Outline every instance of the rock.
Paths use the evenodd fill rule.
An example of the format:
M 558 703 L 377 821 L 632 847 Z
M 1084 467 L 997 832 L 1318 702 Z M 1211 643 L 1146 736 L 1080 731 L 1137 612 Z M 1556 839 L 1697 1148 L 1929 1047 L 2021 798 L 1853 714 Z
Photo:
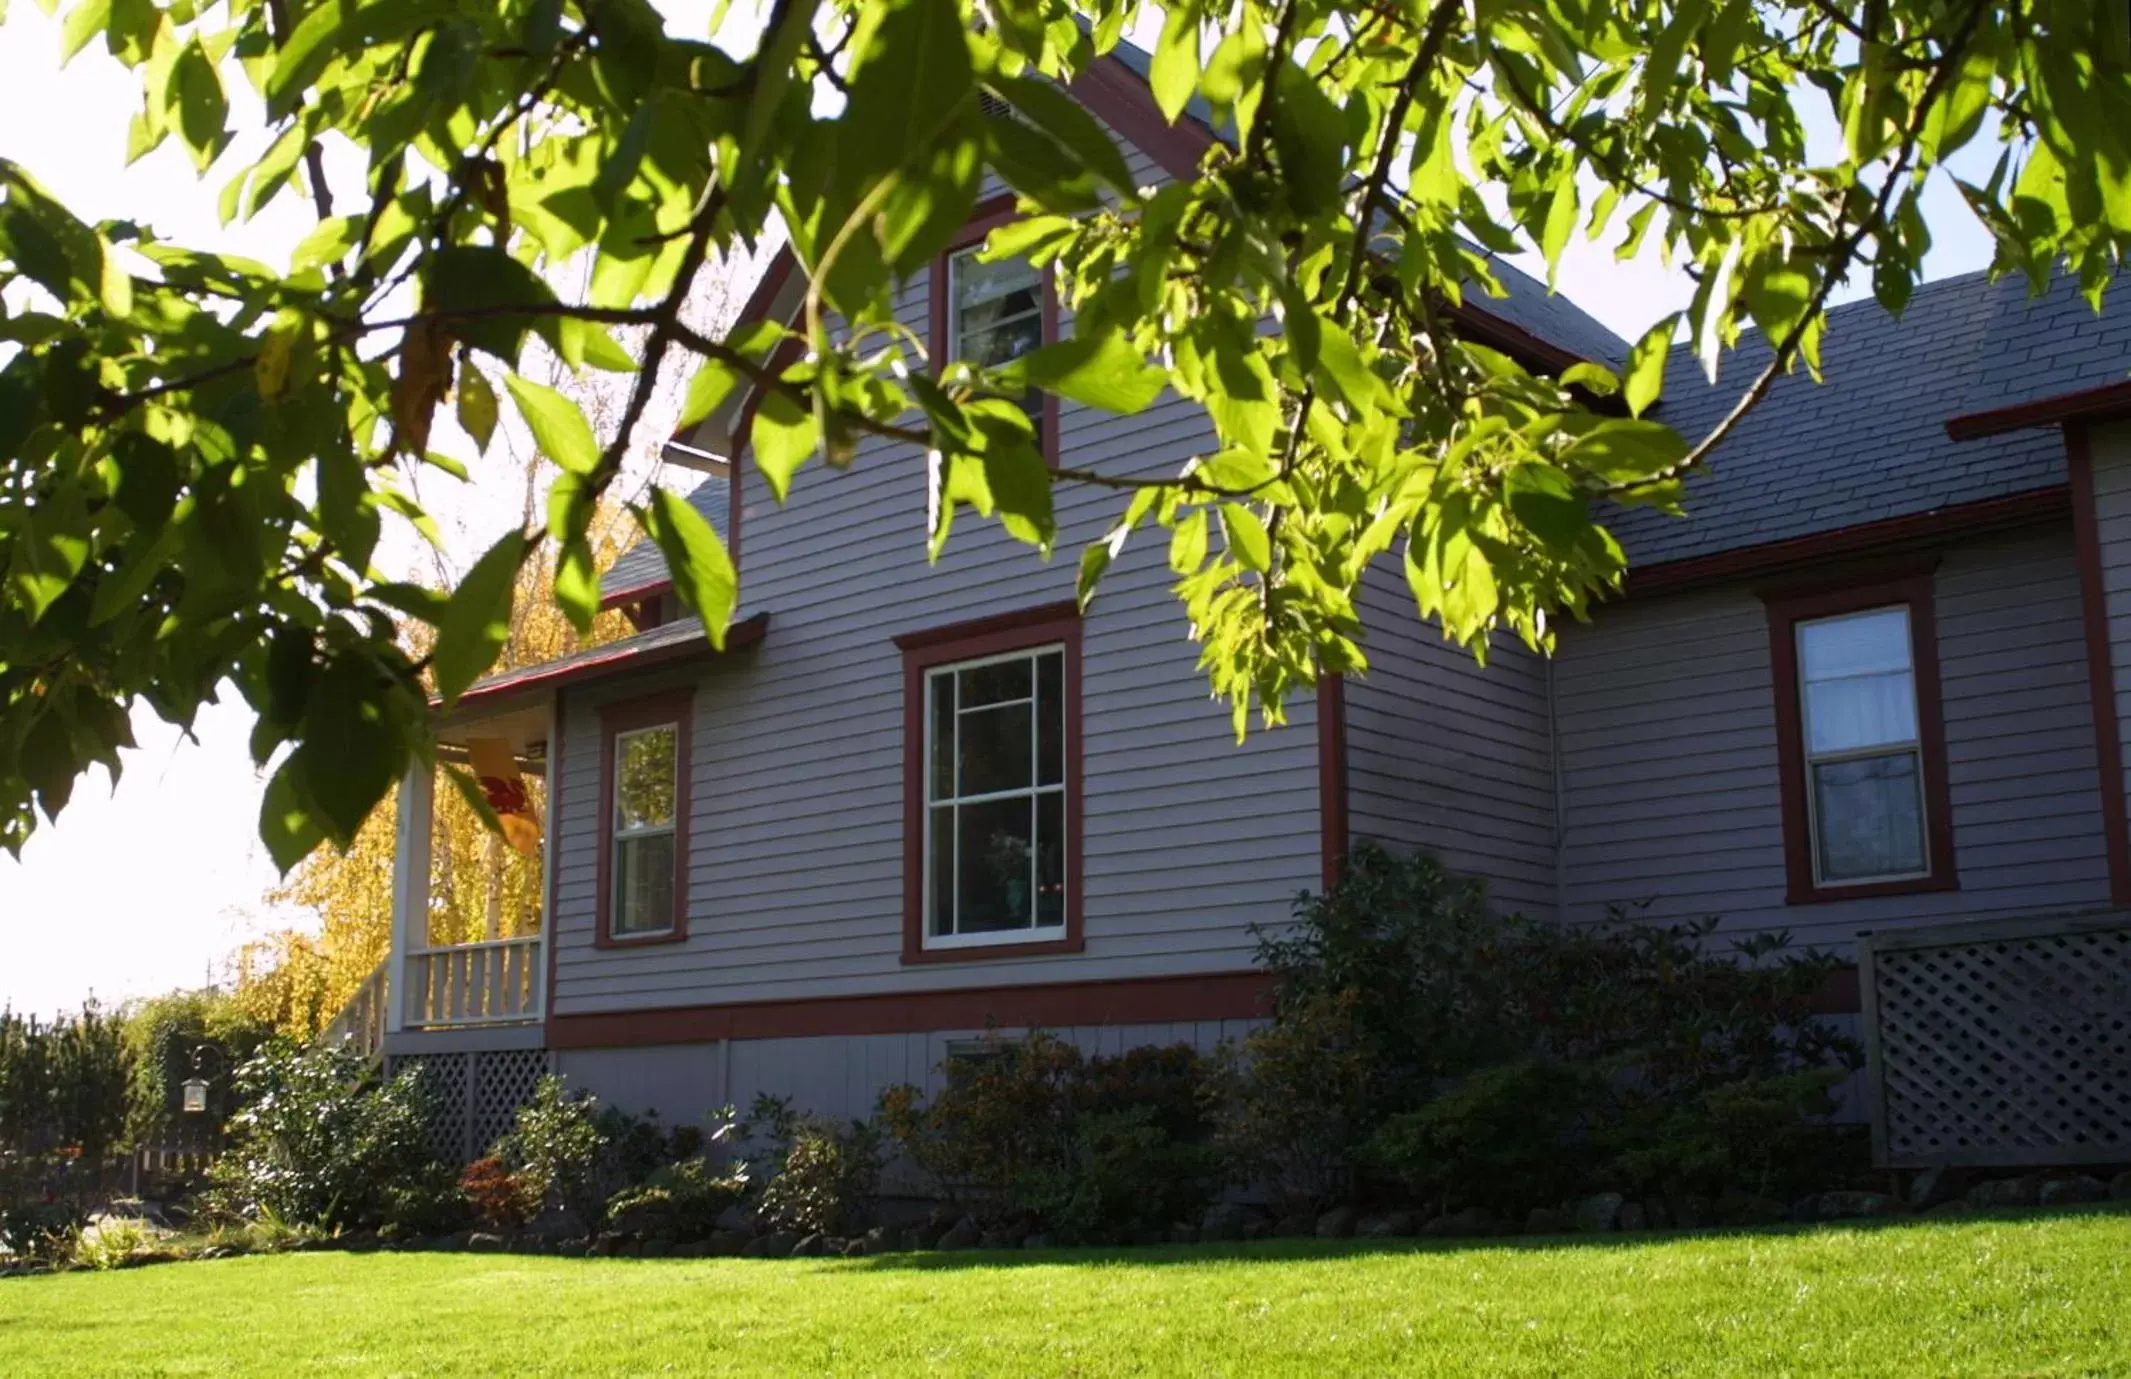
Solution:
M 633 1258 L 642 1256 L 644 1248 L 643 1243 L 630 1239 L 623 1239 L 614 1246 L 612 1252 L 615 1256 Z
M 710 1241 L 706 1240 L 677 1243 L 673 1248 L 672 1253 L 675 1258 L 701 1259 L 708 1256 L 711 1251 Z
M 1685 1194 L 1669 1202 L 1673 1224 L 1681 1229 L 1698 1230 L 1707 1228 L 1715 1218 L 1713 1204 L 1707 1198 L 1694 1194 Z
M 1617 1192 L 1603 1192 L 1585 1198 L 1577 1204 L 1574 1210 L 1574 1223 L 1577 1230 L 1586 1233 L 1603 1233 L 1618 1229 L 1620 1213 L 1625 1203 L 1625 1197 Z
M 1140 1228 L 1131 1233 L 1129 1243 L 1135 1247 L 1151 1247 L 1168 1243 L 1167 1233 L 1157 1228 Z
M 1170 1244 L 1189 1245 L 1199 1243 L 1201 1236 L 1199 1228 L 1187 1223 L 1180 1223 L 1172 1226 L 1168 1236 Z
M 894 1253 L 902 1248 L 902 1233 L 895 1228 L 883 1225 L 878 1225 L 869 1229 L 858 1241 L 864 1254 L 875 1255 Z
M 1355 1230 L 1358 1218 L 1356 1211 L 1349 1207 L 1338 1207 L 1323 1213 L 1315 1219 L 1314 1234 L 1320 1238 L 1341 1238 L 1351 1236 Z
M 1262 1216 L 1256 1216 L 1244 1224 L 1241 1240 L 1246 1242 L 1255 1241 L 1267 1238 L 1272 1232 L 1274 1223 Z
M 2091 1175 L 2079 1175 L 2074 1177 L 2050 1180 L 2041 1185 L 2038 1195 L 2039 1204 L 2046 1207 L 2085 1204 L 2106 1200 L 2109 1195 L 2109 1186 Z
M 1789 1220 L 1796 1223 L 1805 1224 L 1820 1220 L 1820 1205 L 1822 1193 L 1809 1193 L 1797 1199 L 1789 1210 Z
M 1971 1187 L 1964 1198 L 1970 1207 L 1980 1210 L 1996 1210 L 2031 1207 L 2039 1204 L 2041 1180 L 2029 1174 L 2017 1177 L 1980 1182 Z
M 1901 1200 L 1889 1194 L 1869 1191 L 1841 1190 L 1819 1194 L 1812 1220 L 1831 1221 L 1865 1218 L 1880 1218 L 1906 1214 L 1908 1209 Z
M 1273 1236 L 1280 1238 L 1296 1238 L 1315 1236 L 1318 1217 L 1312 1213 L 1292 1213 L 1278 1219 L 1273 1225 Z
M 1956 1197 L 1939 1203 L 1923 1210 L 1922 1215 L 1934 1218 L 1964 1216 L 1975 1210 L 1964 1198 Z
M 1042 1232 L 1032 1232 L 1023 1239 L 1022 1246 L 1025 1250 L 1044 1250 L 1052 1248 L 1054 1243 L 1052 1238 L 1049 1234 Z
M 1455 1212 L 1434 1217 L 1419 1229 L 1422 1235 L 1437 1238 L 1467 1238 L 1494 1234 L 1497 1228 L 1497 1220 L 1486 1208 L 1468 1207 Z
M 967 1216 L 942 1235 L 935 1245 L 936 1249 L 947 1251 L 974 1249 L 983 1236 L 975 1220 Z
M 1617 1223 L 1620 1231 L 1639 1233 L 1647 1229 L 1649 1224 L 1647 1214 L 1641 1202 L 1630 1200 L 1623 1203 L 1618 1214 Z
M 1199 1224 L 1199 1239 L 1208 1242 L 1220 1242 L 1242 1240 L 1245 1228 L 1254 1221 L 1262 1220 L 1262 1213 L 1241 1203 L 1223 1202 L 1208 1207 Z
M 867 1253 L 863 1237 L 855 1237 L 842 1242 L 843 1248 L 838 1252 L 842 1257 L 851 1258 L 862 1257 Z
M 745 1253 L 750 1257 L 773 1258 L 788 1258 L 802 1239 L 796 1232 L 779 1231 L 756 1237 L 749 1245 Z
M 745 1230 L 719 1229 L 713 1232 L 708 1242 L 708 1254 L 715 1257 L 739 1257 L 744 1253 L 754 1237 Z
M 2109 1194 L 2112 1200 L 2131 1200 L 2131 1168 L 2114 1175 L 2109 1184 Z
M 1967 1169 L 1943 1166 L 1924 1169 L 1910 1179 L 1905 1199 L 1913 1210 L 1922 1211 L 1959 1197 L 1966 1189 L 1972 1176 Z
M 640 1243 L 636 1252 L 643 1258 L 663 1258 L 671 1256 L 674 1251 L 673 1243 L 664 1239 L 650 1239 Z
M 1019 1248 L 1023 1233 L 1017 1226 L 999 1226 L 984 1230 L 980 1236 L 978 1243 L 979 1248 L 990 1250 L 1005 1250 Z
M 738 1231 L 752 1234 L 755 1223 L 750 1209 L 738 1204 L 732 1204 L 723 1209 L 714 1222 L 715 1230 Z
M 1642 1205 L 1648 1229 L 1661 1230 L 1670 1228 L 1673 1223 L 1671 1211 L 1666 1201 L 1660 1197 L 1652 1197 L 1645 1200 Z
M 1524 1227 L 1526 1234 L 1539 1235 L 1553 1235 L 1564 1234 L 1573 1229 L 1574 1221 L 1570 1213 L 1559 1209 L 1535 1207 L 1528 1213 Z
M 1363 1217 L 1355 1225 L 1355 1235 L 1371 1238 L 1392 1238 L 1413 1236 L 1418 1228 L 1414 1215 L 1403 1210 Z
M 793 1245 L 789 1253 L 791 1257 L 816 1257 L 825 1254 L 827 1237 L 817 1231 L 803 1236 Z

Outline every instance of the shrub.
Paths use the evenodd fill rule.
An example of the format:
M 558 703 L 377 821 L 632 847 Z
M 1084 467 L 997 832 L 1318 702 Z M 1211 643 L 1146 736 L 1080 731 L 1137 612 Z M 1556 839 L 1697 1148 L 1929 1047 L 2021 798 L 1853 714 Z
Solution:
M 609 1199 L 604 1212 L 609 1229 L 641 1238 L 688 1242 L 708 1238 L 724 1210 L 742 1201 L 750 1185 L 744 1168 L 719 1169 L 703 1158 L 691 1158 L 655 1169 L 643 1184 L 622 1189 Z
M 95 1200 L 116 1151 L 123 1143 L 130 1062 L 121 1023 L 90 1002 L 79 1014 L 48 1023 L 0 1009 L 0 1210 L 56 1200 L 85 1203 Z
M 139 1219 L 110 1217 L 77 1234 L 71 1254 L 71 1263 L 80 1268 L 103 1271 L 121 1267 L 138 1255 L 154 1249 L 160 1242 L 163 1234 Z
M 1362 1156 L 1365 1165 L 1446 1210 L 1453 1205 L 1480 1205 L 1507 1211 L 1558 1201 L 1574 1193 L 1588 1177 L 1598 1157 L 1597 1136 L 1614 1103 L 1614 1088 L 1605 1076 L 1585 1066 L 1526 1060 L 1483 1069 L 1418 1109 L 1392 1117 L 1367 1141 Z
M 992 1038 L 979 1056 L 949 1058 L 943 1066 L 945 1084 L 928 1105 L 914 1087 L 895 1087 L 882 1097 L 882 1118 L 890 1135 L 950 1198 L 992 1216 L 1031 1216 L 1055 1233 L 1089 1238 L 1118 1236 L 1197 1214 L 1219 1177 L 1213 1134 L 1219 1070 L 1189 1046 L 1134 1049 L 1122 1055 L 1087 1057 L 1075 1046 L 1039 1030 L 1017 1041 Z
M 0 1254 L 23 1260 L 54 1264 L 64 1262 L 74 1254 L 86 1218 L 79 1207 L 67 1201 L 0 1203 Z
M 1355 992 L 1313 992 L 1284 1002 L 1277 1019 L 1246 1037 L 1220 1122 L 1219 1141 L 1236 1177 L 1265 1186 L 1280 1207 L 1316 1209 L 1353 1196 L 1356 1152 L 1375 1124 L 1378 1056 L 1358 1039 Z
M 597 1104 L 589 1094 L 568 1092 L 561 1077 L 550 1074 L 539 1081 L 532 1100 L 518 1110 L 512 1129 L 498 1139 L 489 1154 L 522 1183 L 535 1208 L 552 1205 L 571 1212 L 586 1224 L 596 1222 L 610 1189 L 606 1167 L 611 1142 L 599 1124 Z
M 1835 1109 L 1834 1091 L 1843 1074 L 1833 1069 L 1818 1069 L 1728 1083 L 1706 1089 L 1684 1106 L 1645 1102 L 1615 1136 L 1618 1152 L 1609 1168 L 1623 1187 L 1716 1197 L 1729 1190 L 1781 1200 L 1854 1177 L 1866 1161 L 1856 1132 L 1825 1122 Z
M 238 1106 L 231 1072 L 258 1052 L 273 1034 L 271 1025 L 254 1017 L 232 995 L 211 989 L 173 992 L 128 1006 L 124 1013 L 124 1034 L 129 1053 L 127 1134 L 134 1143 L 146 1142 L 169 1130 L 181 1115 L 181 1085 L 198 1071 L 207 1078 L 206 1128 L 217 1132 Z
M 384 1219 L 387 1188 L 416 1179 L 434 1161 L 427 1144 L 428 1099 L 416 1072 L 381 1082 L 366 1081 L 367 1069 L 359 1058 L 340 1049 L 302 1046 L 277 1038 L 239 1068 L 234 1079 L 242 1108 L 229 1120 L 230 1145 L 210 1172 L 209 1206 L 220 1214 L 239 1219 L 275 1219 L 297 1227 L 344 1229 L 376 1226 Z
M 750 1136 L 762 1139 L 764 1152 L 758 1153 L 750 1167 L 765 1178 L 756 1212 L 757 1220 L 772 1229 L 812 1233 L 848 1234 L 855 1230 L 878 1187 L 883 1153 L 883 1130 L 870 1120 L 856 1120 L 840 1125 L 829 1119 L 796 1114 L 786 1099 L 762 1097 L 750 1112 Z
M 539 1196 L 525 1178 L 511 1172 L 500 1158 L 492 1155 L 474 1161 L 465 1168 L 458 1180 L 457 1189 L 476 1221 L 491 1230 L 511 1230 L 523 1225 L 540 1208 Z
M 471 1206 L 456 1177 L 447 1166 L 437 1162 L 404 1180 L 388 1184 L 384 1189 L 380 1234 L 399 1240 L 448 1235 L 469 1225 Z

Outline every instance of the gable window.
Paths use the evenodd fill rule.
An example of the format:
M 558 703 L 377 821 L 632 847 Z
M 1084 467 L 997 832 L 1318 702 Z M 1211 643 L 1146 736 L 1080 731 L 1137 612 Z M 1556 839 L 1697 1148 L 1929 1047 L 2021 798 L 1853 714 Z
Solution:
M 1793 902 L 1907 890 L 1947 888 L 1954 882 L 1929 574 L 1888 585 L 1769 600 L 1777 688 L 1791 896 Z
M 673 940 L 685 936 L 685 897 L 690 697 L 685 691 L 609 707 L 603 711 L 602 791 L 604 822 L 601 842 L 598 940 L 604 945 Z
M 905 957 L 912 960 L 1060 949 L 1078 944 L 1079 769 L 1078 620 L 1069 610 L 1047 609 L 900 638 L 906 661 L 908 792 Z
M 984 242 L 992 229 L 1013 219 L 1013 197 L 1008 196 L 983 204 L 934 267 L 932 294 L 932 340 L 938 360 L 962 359 L 990 369 L 1005 366 L 1058 337 L 1056 296 L 1047 273 L 1019 258 L 988 262 L 982 258 Z M 1048 459 L 1055 459 L 1057 426 L 1056 399 L 1033 388 L 1020 400 L 1037 433 L 1039 447 Z

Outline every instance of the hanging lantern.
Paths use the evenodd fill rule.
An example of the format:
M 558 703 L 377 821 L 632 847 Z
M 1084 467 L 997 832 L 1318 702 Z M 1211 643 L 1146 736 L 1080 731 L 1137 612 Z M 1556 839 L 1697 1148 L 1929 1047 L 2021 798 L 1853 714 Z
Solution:
M 182 1084 L 182 1111 L 187 1114 L 204 1114 L 207 1109 L 208 1082 L 202 1077 L 196 1074 Z

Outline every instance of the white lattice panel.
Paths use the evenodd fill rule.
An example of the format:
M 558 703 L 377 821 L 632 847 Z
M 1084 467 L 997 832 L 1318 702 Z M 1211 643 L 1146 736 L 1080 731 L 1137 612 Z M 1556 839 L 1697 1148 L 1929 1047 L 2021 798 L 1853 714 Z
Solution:
M 2005 921 L 1867 940 L 1862 962 L 1873 1066 L 1875 1148 L 1887 1167 L 2131 1162 L 2131 920 Z
M 513 1123 L 517 1109 L 531 1099 L 537 1082 L 548 1070 L 548 1054 L 539 1048 L 407 1055 L 391 1060 L 394 1074 L 419 1066 L 431 1096 L 434 1118 L 430 1127 L 431 1147 L 440 1160 L 461 1165 L 479 1157 Z

